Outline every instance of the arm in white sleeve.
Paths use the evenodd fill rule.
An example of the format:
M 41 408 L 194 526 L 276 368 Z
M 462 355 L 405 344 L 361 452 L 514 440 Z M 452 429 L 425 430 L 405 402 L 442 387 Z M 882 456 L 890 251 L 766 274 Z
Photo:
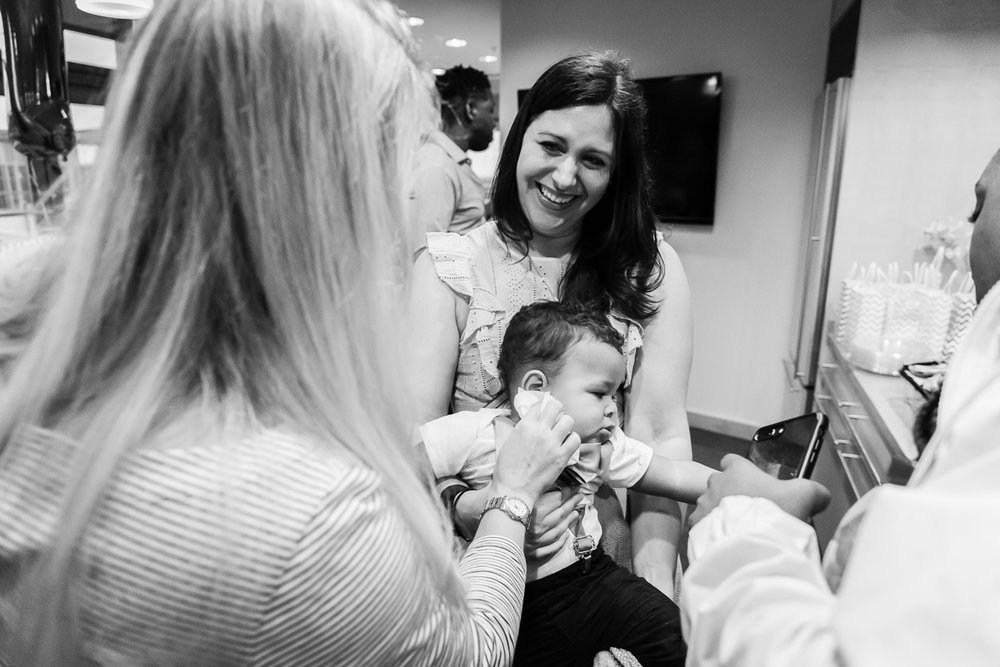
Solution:
M 688 666 L 746 666 L 789 667 L 834 665 L 835 645 L 832 622 L 836 599 L 823 578 L 814 530 L 766 499 L 737 496 L 723 499 L 718 507 L 691 530 L 688 548 L 691 564 L 683 579 L 680 604 L 684 633 L 688 643 Z
M 870 501 L 856 533 L 838 593 L 832 594 L 821 574 L 813 530 L 766 500 L 743 497 L 727 498 L 691 531 L 689 551 L 693 564 L 684 579 L 680 604 L 684 629 L 689 645 L 688 665 L 735 665 L 779 667 L 787 665 L 877 667 L 884 665 L 989 667 L 1000 664 L 1000 536 L 1000 495 L 992 485 L 978 488 L 965 477 L 950 488 L 883 486 Z

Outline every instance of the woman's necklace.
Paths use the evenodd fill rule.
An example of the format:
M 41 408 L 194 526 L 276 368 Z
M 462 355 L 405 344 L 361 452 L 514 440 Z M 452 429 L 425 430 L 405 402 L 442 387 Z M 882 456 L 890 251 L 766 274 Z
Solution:
M 530 277 L 533 293 L 533 301 L 555 301 L 559 299 L 558 289 L 569 261 L 557 258 L 539 259 L 537 260 L 528 255 L 526 265 L 526 275 Z M 549 265 L 549 269 L 558 268 L 558 274 L 554 276 L 550 275 L 545 265 Z
M 514 244 L 499 236 L 497 247 L 501 264 L 510 267 L 507 271 L 520 269 L 520 278 L 507 274 L 509 281 L 508 286 L 509 294 L 519 294 L 519 298 L 515 296 L 515 303 L 525 299 L 521 305 L 539 301 L 558 301 L 561 283 L 568 267 L 575 258 L 575 253 L 568 257 L 532 256 L 531 251 L 524 252 Z M 513 286 L 518 282 L 522 285 L 519 289 Z

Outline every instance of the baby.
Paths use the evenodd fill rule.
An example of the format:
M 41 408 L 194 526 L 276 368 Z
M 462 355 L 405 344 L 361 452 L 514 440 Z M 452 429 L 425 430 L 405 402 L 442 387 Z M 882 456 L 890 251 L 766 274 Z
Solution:
M 649 446 L 626 436 L 619 427 L 615 398 L 625 379 L 626 365 L 621 351 L 623 340 L 604 314 L 558 302 L 540 302 L 525 307 L 513 317 L 504 336 L 498 365 L 503 383 L 513 398 L 513 410 L 490 409 L 452 414 L 423 425 L 421 435 L 438 482 L 457 478 L 475 490 L 489 484 L 498 452 L 522 413 L 550 396 L 561 403 L 582 443 L 579 454 L 559 478 L 558 485 L 578 486 L 584 497 L 579 506 L 580 519 L 572 537 L 555 555 L 529 563 L 523 613 L 514 665 L 589 665 L 597 652 L 613 647 L 630 651 L 643 665 L 683 665 L 686 653 L 676 605 L 651 584 L 614 563 L 600 548 L 601 529 L 592 497 L 601 483 L 693 503 L 705 489 L 711 469 L 691 461 L 673 460 L 654 454 Z

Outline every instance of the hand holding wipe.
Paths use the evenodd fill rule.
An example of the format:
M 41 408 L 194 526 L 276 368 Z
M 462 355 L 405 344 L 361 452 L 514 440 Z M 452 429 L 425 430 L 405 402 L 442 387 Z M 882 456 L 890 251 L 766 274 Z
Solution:
M 532 407 L 521 417 L 504 446 L 498 453 L 492 486 L 494 491 L 491 495 L 510 495 L 520 498 L 533 507 L 539 496 L 551 486 L 571 458 L 579 449 L 580 439 L 573 431 L 573 419 L 563 412 L 562 405 L 558 400 L 552 399 L 543 405 Z

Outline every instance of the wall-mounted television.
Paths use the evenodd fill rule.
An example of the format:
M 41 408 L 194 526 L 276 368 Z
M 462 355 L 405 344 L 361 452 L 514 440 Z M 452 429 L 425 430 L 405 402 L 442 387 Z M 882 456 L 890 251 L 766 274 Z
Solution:
M 707 73 L 637 79 L 648 106 L 647 127 L 647 154 L 651 168 L 655 212 L 662 222 L 674 224 L 710 225 L 714 222 L 721 111 L 722 76 L 719 71 Z M 522 102 L 528 90 L 518 90 L 518 105 Z
M 638 79 L 647 103 L 647 152 L 653 178 L 654 208 L 661 221 L 674 224 L 713 225 L 714 220 L 721 112 L 722 76 L 720 72 Z

